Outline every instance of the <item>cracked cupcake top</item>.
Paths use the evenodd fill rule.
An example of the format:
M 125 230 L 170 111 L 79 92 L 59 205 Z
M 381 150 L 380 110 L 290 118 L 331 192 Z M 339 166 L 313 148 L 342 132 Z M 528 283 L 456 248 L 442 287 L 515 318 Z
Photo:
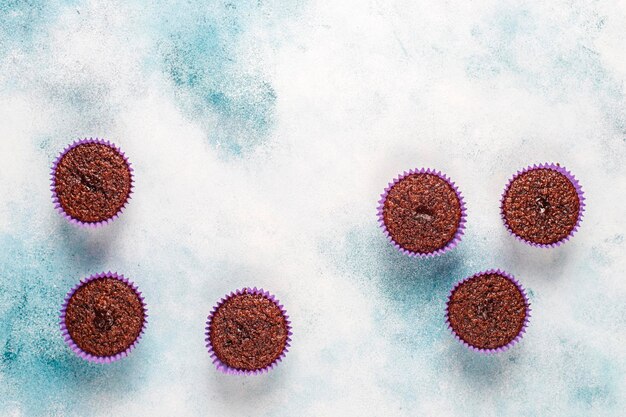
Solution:
M 534 168 L 520 174 L 509 183 L 502 200 L 502 214 L 507 227 L 516 235 L 522 239 L 535 244 L 548 245 L 559 242 L 567 238 L 574 230 L 578 224 L 581 207 L 581 203 L 577 189 L 570 179 L 564 174 L 554 169 L 546 168 Z
M 113 146 L 95 141 L 88 141 L 74 146 L 61 156 L 54 170 L 54 192 L 62 209 L 69 217 L 85 223 L 95 223 L 107 220 L 119 213 L 126 203 L 130 194 L 132 186 L 132 177 L 129 165 L 124 156 Z
M 209 342 L 217 358 L 228 367 L 239 370 L 250 371 L 260 370 L 268 367 L 280 358 L 286 347 L 288 341 L 289 331 L 288 323 L 282 310 L 275 302 L 262 293 L 256 293 L 246 289 L 240 293 L 232 295 L 217 307 L 211 317 L 208 330 Z
M 145 319 L 144 307 L 140 297 L 132 287 L 127 283 L 113 277 L 102 277 L 83 283 L 69 298 L 65 312 L 64 324 L 72 340 L 82 351 L 97 357 L 108 357 L 121 353 L 131 347 L 141 333 Z
M 449 325 L 457 336 L 464 342 L 473 347 L 486 350 L 501 348 L 512 342 L 521 332 L 524 327 L 528 312 L 528 304 L 524 295 L 518 285 L 505 275 L 497 272 L 485 272 L 470 278 L 460 283 L 452 292 L 448 302 L 447 313 Z

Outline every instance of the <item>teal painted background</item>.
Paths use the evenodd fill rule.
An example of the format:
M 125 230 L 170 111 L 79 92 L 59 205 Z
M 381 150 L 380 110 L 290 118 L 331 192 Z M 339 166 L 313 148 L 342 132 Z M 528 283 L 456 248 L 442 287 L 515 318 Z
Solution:
M 0 0 L 0 416 L 530 416 L 622 416 L 626 407 L 626 268 L 622 201 L 626 193 L 626 8 L 622 1 L 492 1 L 459 3 L 435 1 L 160 1 Z M 442 169 L 459 185 L 468 205 L 468 231 L 457 249 L 436 259 L 416 260 L 399 255 L 386 241 L 376 224 L 377 198 L 390 179 L 403 170 L 422 166 Z M 66 292 L 81 278 L 107 269 L 123 273 L 141 286 L 152 317 L 144 339 L 129 358 L 108 366 L 89 364 L 75 357 L 64 344 L 57 329 L 58 311 Z M 204 347 L 203 325 L 210 308 L 225 293 L 244 286 L 261 286 L 275 293 L 291 315 L 294 327 L 293 348 L 275 372 L 259 377 L 232 377 L 215 372 Z M 136 170 L 136 193 L 126 213 L 112 225 L 96 231 L 72 228 L 53 210 L 49 190 L 49 168 L 58 152 L 75 139 L 87 136 L 110 138 L 127 153 Z M 543 250 L 527 247 L 508 236 L 498 217 L 499 196 L 509 176 L 525 165 L 549 161 L 564 164 L 579 178 L 588 198 L 587 214 L 576 237 L 559 249 Z M 534 314 L 524 341 L 505 354 L 488 358 L 465 350 L 447 333 L 443 318 L 446 296 L 453 283 L 476 271 L 504 267 L 528 288 Z

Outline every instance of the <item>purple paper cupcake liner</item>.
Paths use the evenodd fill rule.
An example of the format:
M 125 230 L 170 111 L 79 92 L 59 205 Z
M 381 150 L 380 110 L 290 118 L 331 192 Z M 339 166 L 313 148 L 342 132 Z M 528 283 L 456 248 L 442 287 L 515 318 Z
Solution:
M 518 240 L 532 246 L 544 248 L 551 248 L 559 246 L 567 241 L 578 231 L 584 214 L 585 202 L 584 192 L 578 181 L 571 172 L 558 164 L 550 163 L 545 163 L 543 164 L 529 166 L 526 168 L 517 172 L 508 182 L 502 194 L 500 202 L 501 217 L 505 226 L 511 235 L 515 237 Z M 536 243 L 528 240 L 516 234 L 508 225 L 504 212 L 504 203 L 506 195 L 513 181 L 523 174 L 536 169 L 550 169 L 565 175 L 575 187 L 579 201 L 579 211 L 576 224 L 570 233 L 562 239 L 556 242 L 549 244 Z
M 146 328 L 148 315 L 144 298 L 136 285 L 123 276 L 110 271 L 92 275 L 87 278 L 83 279 L 69 291 L 64 300 L 60 313 L 60 329 L 65 342 L 71 348 L 74 353 L 83 359 L 95 363 L 110 363 L 126 357 L 136 346 L 139 342 Z M 129 286 L 138 296 L 142 305 L 143 313 L 143 321 L 142 328 L 134 343 L 124 351 L 115 355 L 109 356 L 96 356 L 82 350 L 72 339 L 66 326 L 65 321 L 66 312 L 69 301 L 76 291 L 84 285 L 91 281 L 103 278 L 112 278 L 123 282 Z
M 207 319 L 205 337 L 206 347 L 214 364 L 218 370 L 226 374 L 239 375 L 255 375 L 268 372 L 280 363 L 289 350 L 292 333 L 291 323 L 284 307 L 274 296 L 261 288 L 243 288 L 230 293 L 221 299 L 212 310 Z M 287 330 L 287 337 L 284 348 L 279 357 L 266 367 L 252 371 L 233 368 L 225 364 L 217 357 L 210 340 L 210 327 L 213 316 L 218 309 L 222 305 L 232 297 L 247 293 L 254 294 L 259 294 L 271 301 L 279 308 L 285 319 Z
M 477 273 L 456 283 L 450 292 L 446 304 L 446 324 L 453 337 L 472 351 L 488 355 L 499 353 L 506 351 L 519 342 L 526 332 L 531 314 L 530 303 L 526 291 L 521 285 L 513 276 L 502 270 L 498 269 L 491 269 Z M 526 309 L 526 313 L 523 325 L 518 334 L 514 339 L 502 347 L 487 349 L 476 347 L 463 340 L 453 329 L 449 319 L 449 305 L 453 294 L 458 287 L 462 284 L 477 277 L 488 274 L 496 274 L 504 277 L 513 283 L 520 291 L 524 299 Z
M 51 173 L 51 188 L 53 203 L 56 210 L 72 224 L 82 227 L 96 228 L 108 224 L 118 218 L 122 213 L 126 207 L 129 201 L 132 197 L 134 185 L 134 171 L 127 157 L 121 149 L 111 142 L 96 138 L 84 139 L 76 141 L 64 149 L 55 160 L 52 166 Z M 128 167 L 130 174 L 130 188 L 128 196 L 124 204 L 115 215 L 108 219 L 97 222 L 84 222 L 74 218 L 67 213 L 65 211 L 61 205 L 58 197 L 56 193 L 56 168 L 63 157 L 72 149 L 76 147 L 88 143 L 95 143 L 108 146 L 118 152 L 124 159 Z
M 377 210 L 377 214 L 379 225 L 390 242 L 402 253 L 411 257 L 415 257 L 426 258 L 440 255 L 455 248 L 461 240 L 464 233 L 466 218 L 466 206 L 462 195 L 455 183 L 443 173 L 429 168 L 413 169 L 406 171 L 388 184 L 381 196 Z M 459 200 L 460 204 L 461 215 L 458 228 L 453 237 L 445 246 L 432 252 L 424 253 L 412 251 L 404 248 L 395 241 L 389 232 L 385 224 L 383 214 L 384 204 L 389 192 L 393 186 L 408 176 L 415 174 L 430 174 L 435 175 L 447 182 L 454 190 Z

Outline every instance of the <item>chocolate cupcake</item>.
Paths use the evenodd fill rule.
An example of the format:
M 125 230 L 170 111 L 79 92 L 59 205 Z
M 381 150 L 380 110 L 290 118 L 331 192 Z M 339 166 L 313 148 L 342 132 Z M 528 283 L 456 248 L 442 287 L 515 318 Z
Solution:
M 61 331 L 65 341 L 74 352 L 83 359 L 98 363 L 109 363 L 127 356 L 136 345 L 144 332 L 147 321 L 147 310 L 143 298 L 135 285 L 129 281 L 122 275 L 109 272 L 95 275 L 83 280 L 70 291 L 65 298 L 60 317 L 60 323 Z
M 439 171 L 428 169 L 406 171 L 387 186 L 379 201 L 378 213 L 379 223 L 389 240 L 403 253 L 413 257 L 425 257 L 439 255 L 454 248 L 461 239 L 464 232 L 466 217 L 465 205 L 462 197 L 455 184 Z
M 513 277 L 501 270 L 489 270 L 474 275 L 457 283 L 450 293 L 447 304 L 446 313 L 447 325 L 457 339 L 471 349 L 484 353 L 495 353 L 502 352 L 508 349 L 520 340 L 525 332 L 531 312 L 530 305 L 524 289 Z
M 124 153 L 110 142 L 98 139 L 85 139 L 74 143 L 63 151 L 53 164 L 51 175 L 51 188 L 55 208 L 73 224 L 95 227 L 103 225 L 113 220 L 119 216 L 125 207 L 132 193 L 133 183 L 133 170 Z
M 501 215 L 505 225 L 511 234 L 520 240 L 534 246 L 545 247 L 555 247 L 570 239 L 577 230 L 582 219 L 585 204 L 583 192 L 578 182 L 571 173 L 558 164 L 542 164 L 533 166 L 519 172 L 510 180 L 505 189 L 501 201 Z
M 217 369 L 225 373 L 234 374 L 255 374 L 267 372 L 279 363 L 287 352 L 290 345 L 291 328 L 289 318 L 283 308 L 273 295 L 255 287 L 238 290 L 220 300 L 208 317 L 206 331 L 206 337 L 207 347 Z

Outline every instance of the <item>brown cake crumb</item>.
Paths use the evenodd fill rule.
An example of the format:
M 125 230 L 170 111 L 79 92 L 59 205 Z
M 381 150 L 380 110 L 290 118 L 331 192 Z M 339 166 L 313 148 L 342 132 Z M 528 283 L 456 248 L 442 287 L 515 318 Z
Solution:
M 515 339 L 523 328 L 527 313 L 527 306 L 525 298 L 519 288 L 507 277 L 494 273 L 487 273 L 472 278 L 459 285 L 452 293 L 448 305 L 448 320 L 454 332 L 464 341 L 471 346 L 482 349 L 496 349 L 506 345 Z
M 281 310 L 274 302 L 263 295 L 252 293 L 246 289 L 242 294 L 231 297 L 218 307 L 211 320 L 209 330 L 210 343 L 215 354 L 222 363 L 234 369 L 252 371 L 262 369 L 270 365 L 281 356 L 286 346 L 288 335 L 288 326 Z
M 575 187 L 567 176 L 553 169 L 541 168 L 531 170 L 521 174 L 511 182 L 505 194 L 502 207 L 505 221 L 512 232 L 527 241 L 539 244 L 551 244 L 561 241 L 571 233 L 577 224 L 580 208 L 580 200 Z
M 404 249 L 414 252 L 425 254 L 441 249 L 453 240 L 459 226 L 461 218 L 461 202 L 456 192 L 448 182 L 436 175 L 428 173 L 415 173 L 405 177 L 391 187 L 383 204 L 383 218 L 384 224 L 394 242 Z
M 72 148 L 62 156 L 55 170 L 55 192 L 62 208 L 66 214 L 73 218 L 86 223 L 92 223 L 107 220 L 116 215 L 125 204 L 130 194 L 131 186 L 131 172 L 125 159 L 114 147 L 98 143 L 85 143 Z
M 65 314 L 65 325 L 73 341 L 83 351 L 98 357 L 113 356 L 126 350 L 133 344 L 141 332 L 145 320 L 143 305 L 138 295 L 128 284 L 117 279 L 104 277 L 90 281 L 83 285 L 73 294 L 68 302 Z

